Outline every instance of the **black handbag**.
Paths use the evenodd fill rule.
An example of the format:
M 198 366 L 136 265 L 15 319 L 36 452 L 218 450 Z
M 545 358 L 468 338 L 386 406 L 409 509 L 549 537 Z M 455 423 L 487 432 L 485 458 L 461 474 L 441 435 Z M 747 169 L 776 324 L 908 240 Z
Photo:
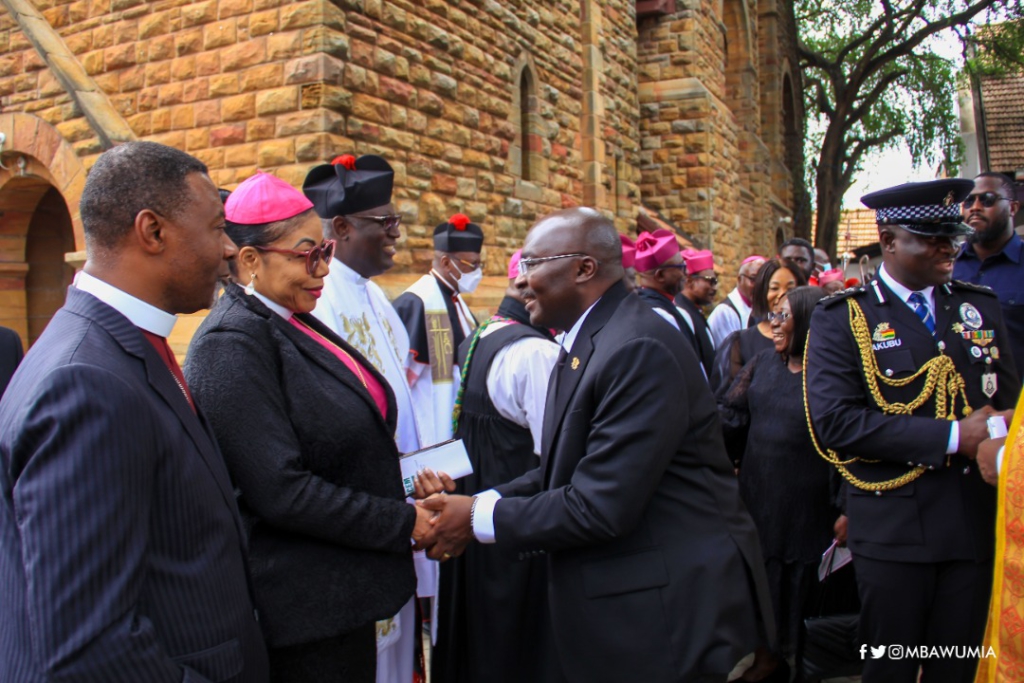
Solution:
M 860 675 L 863 667 L 858 634 L 859 624 L 859 614 L 855 612 L 823 615 L 826 594 L 832 574 L 833 555 L 821 588 L 821 595 L 816 616 L 805 618 L 797 658 L 798 681 L 815 681 L 829 678 Z

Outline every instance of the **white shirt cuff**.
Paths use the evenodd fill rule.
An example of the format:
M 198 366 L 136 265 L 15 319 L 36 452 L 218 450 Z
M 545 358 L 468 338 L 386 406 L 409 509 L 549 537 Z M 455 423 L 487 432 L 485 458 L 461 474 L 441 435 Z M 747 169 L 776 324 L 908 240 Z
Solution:
M 997 475 L 1001 474 L 1001 468 L 1004 456 L 1005 448 L 1004 444 L 999 450 L 996 457 L 996 473 Z
M 946 454 L 949 455 L 957 453 L 959 446 L 959 425 L 957 421 L 952 421 L 949 439 L 946 451 Z
M 476 495 L 472 521 L 474 537 L 481 543 L 492 544 L 496 542 L 493 516 L 496 504 L 502 496 L 496 490 L 490 489 Z

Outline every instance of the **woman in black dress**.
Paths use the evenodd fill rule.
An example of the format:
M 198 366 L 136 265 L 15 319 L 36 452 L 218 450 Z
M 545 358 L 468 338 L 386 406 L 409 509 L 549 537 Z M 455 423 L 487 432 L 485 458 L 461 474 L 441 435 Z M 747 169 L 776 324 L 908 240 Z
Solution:
M 759 531 L 774 608 L 778 643 L 774 659 L 793 657 L 807 601 L 817 584 L 816 569 L 822 553 L 833 541 L 833 525 L 840 513 L 832 505 L 829 465 L 817 455 L 808 432 L 802 398 L 802 360 L 811 313 L 824 294 L 819 287 L 801 287 L 781 295 L 769 317 L 773 338 L 773 348 L 754 355 L 719 400 L 719 411 L 727 434 L 744 435 L 746 445 L 739 469 L 740 491 Z
M 728 389 L 735 377 L 748 361 L 760 351 L 773 348 L 773 335 L 767 315 L 775 307 L 781 296 L 790 290 L 807 285 L 806 275 L 799 269 L 773 258 L 765 262 L 757 274 L 752 294 L 751 320 L 757 320 L 758 324 L 728 335 L 717 350 L 710 380 L 712 390 L 721 392 Z

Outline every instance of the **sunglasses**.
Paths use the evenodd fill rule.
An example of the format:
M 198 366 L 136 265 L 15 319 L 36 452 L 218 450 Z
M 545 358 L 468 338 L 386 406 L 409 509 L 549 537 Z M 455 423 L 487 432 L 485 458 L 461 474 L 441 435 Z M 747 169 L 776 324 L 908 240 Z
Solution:
M 968 209 L 972 207 L 977 199 L 984 208 L 991 208 L 998 201 L 1003 200 L 1010 201 L 1010 198 L 1004 197 L 995 192 L 990 191 L 982 193 L 968 195 L 962 202 L 963 209 Z
M 390 231 L 399 227 L 402 221 L 402 216 L 399 214 L 389 214 L 387 215 L 354 215 L 350 217 L 352 218 L 367 219 L 375 222 L 382 226 L 385 231 Z
M 278 253 L 302 257 L 305 257 L 305 263 L 308 274 L 314 275 L 322 261 L 325 265 L 329 264 L 333 257 L 336 245 L 336 240 L 332 239 L 328 240 L 324 240 L 320 245 L 304 251 L 261 246 L 253 246 L 256 250 L 260 251 Z
M 692 279 L 700 279 L 704 280 L 712 285 L 718 285 L 719 281 L 717 276 L 692 275 Z

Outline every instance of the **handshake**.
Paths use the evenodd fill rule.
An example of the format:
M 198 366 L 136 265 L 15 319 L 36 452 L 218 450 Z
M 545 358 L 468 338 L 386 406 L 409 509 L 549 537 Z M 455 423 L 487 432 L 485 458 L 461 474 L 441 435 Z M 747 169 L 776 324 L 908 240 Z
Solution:
M 474 537 L 471 516 L 474 497 L 449 494 L 455 490 L 455 483 L 447 474 L 440 472 L 436 474 L 428 468 L 418 473 L 414 480 L 414 491 L 416 519 L 412 534 L 415 550 L 426 550 L 429 558 L 443 561 L 462 554 Z

